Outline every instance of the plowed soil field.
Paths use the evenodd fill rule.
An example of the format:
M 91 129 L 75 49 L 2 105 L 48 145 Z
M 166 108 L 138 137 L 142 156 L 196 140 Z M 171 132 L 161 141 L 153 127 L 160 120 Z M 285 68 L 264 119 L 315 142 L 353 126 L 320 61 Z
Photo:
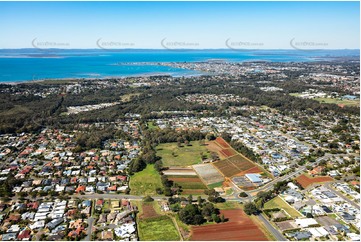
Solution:
M 241 209 L 235 209 L 233 210 L 221 210 L 221 212 L 225 217 L 228 221 L 224 223 L 201 226 L 192 226 L 192 233 L 191 240 L 196 241 L 264 241 L 268 240 L 266 236 Z

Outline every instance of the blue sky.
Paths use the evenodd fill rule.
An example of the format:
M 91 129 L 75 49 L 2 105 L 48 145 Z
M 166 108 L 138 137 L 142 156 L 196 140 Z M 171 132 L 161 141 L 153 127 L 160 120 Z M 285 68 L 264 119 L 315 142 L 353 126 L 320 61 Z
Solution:
M 272 49 L 291 49 L 290 42 L 293 38 L 294 43 L 302 42 L 315 43 L 327 49 L 359 49 L 360 26 L 359 21 L 360 10 L 359 2 L 184 2 L 39 2 L 0 2 L 0 48 L 32 48 L 32 42 L 39 45 L 51 42 L 52 47 L 79 48 L 98 48 L 97 43 L 104 47 L 112 46 L 125 46 L 133 48 L 149 48 L 162 49 L 161 40 L 165 39 L 163 44 L 171 47 L 180 42 L 183 47 L 194 48 L 227 48 L 225 43 L 228 38 L 233 47 Z

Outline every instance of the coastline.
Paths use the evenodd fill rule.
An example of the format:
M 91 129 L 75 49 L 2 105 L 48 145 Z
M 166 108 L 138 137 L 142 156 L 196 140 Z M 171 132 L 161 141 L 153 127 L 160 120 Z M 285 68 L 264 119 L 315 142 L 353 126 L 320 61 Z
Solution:
M 44 79 L 34 80 L 22 80 L 16 81 L 4 82 L 0 80 L 0 85 L 4 84 L 6 85 L 10 85 L 29 84 L 40 83 L 48 81 L 67 81 L 71 82 L 84 81 L 92 81 L 97 80 L 104 81 L 114 79 L 123 79 L 135 77 L 149 77 L 162 76 L 183 77 L 193 77 L 207 75 L 213 75 L 212 73 L 206 74 L 208 73 L 187 74 L 182 74 L 167 72 L 153 72 L 155 73 L 134 74 L 135 75 L 114 76 L 95 77 L 79 78 L 76 77 L 72 78 L 73 77 L 59 78 Z

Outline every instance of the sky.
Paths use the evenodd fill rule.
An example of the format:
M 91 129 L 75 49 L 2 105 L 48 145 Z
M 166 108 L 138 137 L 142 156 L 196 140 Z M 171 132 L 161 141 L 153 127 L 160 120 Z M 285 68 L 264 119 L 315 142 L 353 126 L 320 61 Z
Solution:
M 198 49 L 221 48 L 280 49 L 303 48 L 334 49 L 359 49 L 360 35 L 360 2 L 100 2 L 0 2 L 0 48 L 66 48 L 70 49 L 79 48 L 144 48 L 151 49 L 174 48 L 194 48 Z

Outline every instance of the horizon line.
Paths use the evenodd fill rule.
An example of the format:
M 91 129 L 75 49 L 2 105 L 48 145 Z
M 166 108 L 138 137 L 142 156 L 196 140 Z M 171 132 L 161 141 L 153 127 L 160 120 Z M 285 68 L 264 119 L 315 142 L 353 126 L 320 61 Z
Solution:
M 25 47 L 23 48 L 0 48 L 0 50 L 92 50 L 107 51 L 107 50 L 111 51 L 132 50 L 162 50 L 166 51 L 187 50 L 195 50 L 193 51 L 202 50 L 227 50 L 231 51 L 246 50 L 254 50 L 252 51 L 259 50 L 293 50 L 297 51 L 308 50 L 359 50 L 360 52 L 360 48 L 349 48 L 323 49 L 304 49 L 284 48 L 280 48 L 260 49 L 249 49 L 241 48 L 237 49 L 223 48 L 207 48 L 199 49 L 177 48 L 173 49 L 159 48 L 132 48 L 116 49 L 88 48 L 30 48 Z

